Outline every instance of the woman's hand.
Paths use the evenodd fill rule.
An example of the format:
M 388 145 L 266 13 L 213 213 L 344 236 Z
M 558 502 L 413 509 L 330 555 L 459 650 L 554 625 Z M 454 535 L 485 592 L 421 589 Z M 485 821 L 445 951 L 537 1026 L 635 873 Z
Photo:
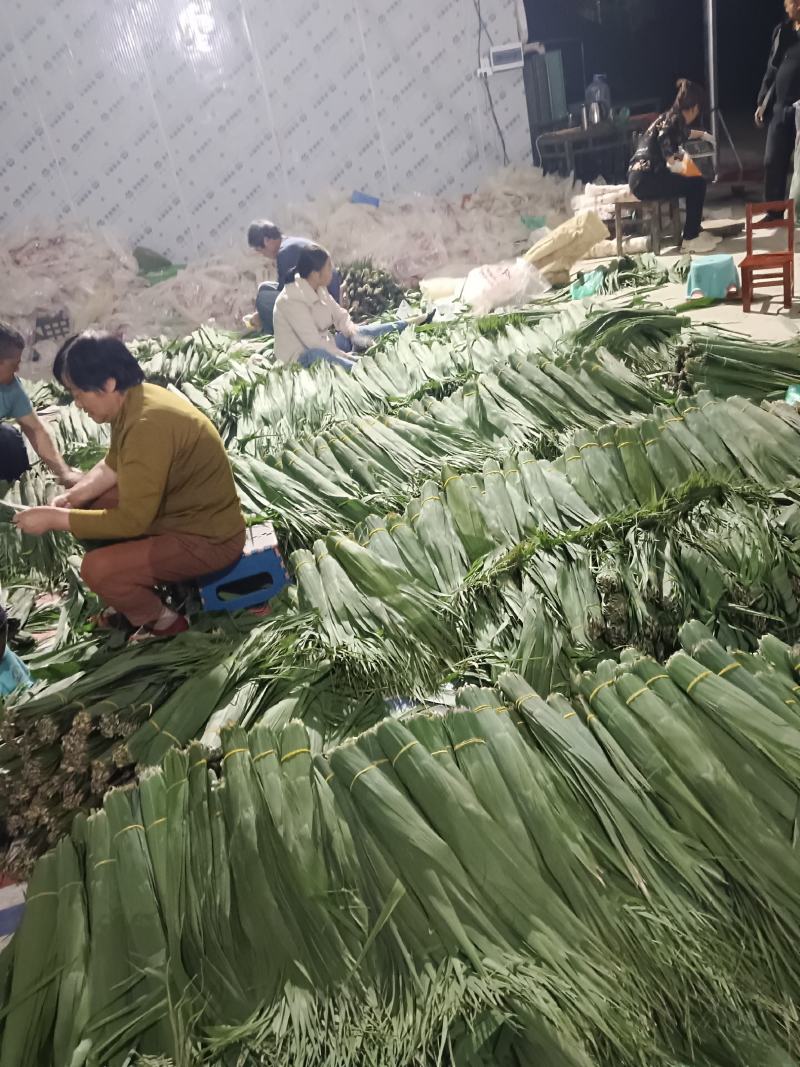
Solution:
M 72 488 L 81 481 L 84 476 L 84 472 L 76 469 L 69 468 L 59 476 L 59 481 L 61 485 L 68 489 Z
M 63 509 L 68 509 L 75 506 L 70 498 L 70 494 L 68 492 L 59 495 L 54 498 L 51 506 Z
M 14 523 L 21 532 L 34 536 L 40 536 L 50 531 L 65 531 L 69 529 L 69 510 L 53 506 L 32 507 L 25 511 L 18 512 L 14 517 Z
M 759 105 L 756 110 L 754 116 L 755 125 L 760 129 L 764 126 L 766 114 L 766 109 L 764 105 Z

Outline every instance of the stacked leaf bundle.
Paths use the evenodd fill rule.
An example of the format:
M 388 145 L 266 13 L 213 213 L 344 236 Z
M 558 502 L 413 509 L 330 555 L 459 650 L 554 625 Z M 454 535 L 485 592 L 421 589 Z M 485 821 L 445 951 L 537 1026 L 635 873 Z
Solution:
M 545 664 L 588 656 L 634 639 L 668 649 L 676 624 L 698 609 L 739 633 L 738 643 L 749 644 L 763 629 L 762 617 L 770 612 L 793 638 L 800 616 L 794 583 L 799 572 L 793 534 L 783 534 L 759 487 L 780 487 L 795 482 L 800 442 L 792 410 L 783 404 L 772 414 L 747 403 L 698 398 L 698 404 L 680 402 L 678 410 L 663 408 L 629 426 L 605 427 L 596 435 L 579 434 L 566 454 L 552 465 L 522 451 L 499 462 L 487 459 L 480 476 L 444 467 L 441 484 L 428 481 L 402 514 L 371 515 L 348 536 L 332 534 L 292 554 L 298 607 L 318 617 L 318 637 L 326 655 L 397 674 L 398 683 L 412 661 L 420 673 L 411 676 L 432 685 L 437 667 L 498 647 L 508 656 L 508 638 L 528 624 L 544 627 L 532 644 L 549 643 L 551 651 L 536 679 L 543 692 L 556 684 Z M 648 602 L 653 562 L 663 573 L 655 602 L 669 601 L 668 620 L 659 627 Z M 693 515 L 674 528 L 678 515 L 722 494 L 734 497 L 723 509 L 702 512 L 695 531 Z M 725 545 L 716 542 L 727 523 L 737 532 Z M 436 604 L 447 607 L 444 632 L 437 621 Z M 613 597 L 625 588 L 625 617 Z M 752 504 L 732 492 L 737 487 L 756 498 Z M 652 535 L 641 528 L 646 521 L 656 526 Z
M 35 583 L 41 588 L 53 588 L 64 582 L 76 566 L 75 545 L 69 539 L 49 533 L 41 537 L 22 535 L 11 525 L 19 505 L 26 507 L 50 504 L 58 490 L 54 483 L 38 469 L 33 469 L 12 485 L 0 481 L 0 572 L 7 583 L 19 576 L 26 584 Z
M 405 292 L 390 273 L 367 260 L 351 262 L 342 268 L 342 285 L 341 302 L 349 311 L 354 322 L 359 323 L 370 322 L 391 311 L 395 312 L 405 297 Z
M 515 357 L 496 374 L 490 370 L 443 401 L 429 400 L 381 416 L 353 419 L 307 440 L 288 441 L 280 454 L 259 459 L 242 455 L 233 460 L 238 485 L 246 510 L 273 519 L 281 529 L 304 538 L 352 525 L 378 507 L 397 507 L 409 499 L 421 479 L 439 470 L 444 461 L 459 469 L 477 469 L 486 456 L 514 447 L 532 447 L 538 455 L 556 455 L 569 432 L 576 428 L 597 429 L 612 418 L 622 423 L 650 410 L 664 395 L 626 368 L 609 353 L 601 350 L 591 361 L 578 359 L 568 366 Z
M 766 399 L 780 399 L 791 385 L 800 385 L 800 347 L 795 340 L 779 343 L 758 343 L 753 340 L 724 335 L 707 328 L 693 331 L 686 339 L 686 343 L 676 348 L 676 383 L 679 390 L 685 392 L 708 390 L 720 397 L 739 395 L 759 401 Z
M 457 712 L 391 720 L 322 757 L 302 724 L 223 733 L 224 758 L 211 770 L 200 746 L 173 753 L 134 789 L 109 792 L 102 810 L 77 825 L 35 868 L 23 927 L 2 959 L 1 1067 L 118 1066 L 134 1052 L 173 1057 L 176 1063 L 320 1065 L 466 1063 L 501 1067 L 538 1062 L 567 1067 L 661 1063 L 671 1067 L 790 1067 L 800 1053 L 797 1011 L 798 860 L 790 845 L 800 793 L 800 684 L 790 647 L 766 638 L 757 655 L 730 656 L 695 623 L 684 630 L 685 649 L 664 666 L 633 653 L 584 680 L 585 701 L 542 700 L 515 674 L 501 676 L 498 690 L 465 689 Z
M 260 721 L 283 722 L 293 713 L 301 714 L 329 740 L 372 723 L 385 712 L 381 700 L 354 700 L 343 683 L 331 694 L 330 665 L 302 652 L 300 637 L 308 621 L 298 615 L 230 626 L 217 633 L 196 632 L 170 644 L 132 647 L 111 652 L 89 639 L 65 652 L 33 656 L 28 663 L 40 675 L 54 680 L 52 685 L 6 708 L 0 730 L 0 809 L 11 845 L 2 867 L 25 875 L 33 860 L 68 830 L 75 813 L 97 808 L 109 787 L 131 780 L 135 769 L 157 764 L 168 750 L 202 736 L 208 748 L 218 748 L 221 724 L 237 721 L 248 727 Z M 320 698 L 326 699 L 326 714 L 319 711 Z
M 325 742 L 383 714 L 382 695 L 435 693 L 449 677 L 490 675 L 501 663 L 513 664 L 539 692 L 569 691 L 573 672 L 629 642 L 662 654 L 673 651 L 678 625 L 699 612 L 729 643 L 750 649 L 768 624 L 792 641 L 800 632 L 800 572 L 795 529 L 767 492 L 796 478 L 800 435 L 781 418 L 748 404 L 701 399 L 702 408 L 684 401 L 631 424 L 584 435 L 554 464 L 523 452 L 485 463 L 481 474 L 463 474 L 446 465 L 439 482 L 427 481 L 401 514 L 369 515 L 348 534 L 331 534 L 291 556 L 297 585 L 248 636 L 234 623 L 215 643 L 201 634 L 190 634 L 166 648 L 152 649 L 153 667 L 133 650 L 117 656 L 98 672 L 96 659 L 79 665 L 87 674 L 14 706 L 8 714 L 0 760 L 8 769 L 3 800 L 12 831 L 28 859 L 66 825 L 70 812 L 97 805 L 107 784 L 130 776 L 133 764 L 157 763 L 167 749 L 202 735 L 209 719 L 255 725 L 267 711 L 280 715 L 289 709 L 315 723 Z M 314 701 L 296 701 L 299 683 L 332 676 L 331 683 L 313 685 Z M 318 718 L 320 694 L 339 691 L 327 699 L 338 712 Z M 371 693 L 368 703 L 350 700 L 342 686 Z M 186 654 L 186 681 L 170 658 Z M 36 781 L 15 773 L 26 765 Z M 261 679 L 257 697 L 247 686 Z M 791 408 L 775 409 L 794 420 Z
M 520 360 L 552 361 L 568 366 L 594 355 L 607 341 L 617 357 L 638 371 L 668 370 L 672 356 L 665 347 L 678 336 L 686 320 L 656 308 L 615 307 L 598 314 L 575 304 L 556 314 L 558 304 L 548 315 L 498 316 L 489 321 L 459 322 L 425 336 L 403 333 L 385 349 L 364 356 L 350 375 L 322 363 L 310 369 L 234 361 L 229 369 L 206 384 L 184 381 L 181 386 L 189 398 L 210 416 L 226 437 L 248 452 L 264 453 L 303 433 L 314 433 L 333 422 L 390 411 L 426 396 L 442 399 L 470 379 L 506 366 L 512 358 Z

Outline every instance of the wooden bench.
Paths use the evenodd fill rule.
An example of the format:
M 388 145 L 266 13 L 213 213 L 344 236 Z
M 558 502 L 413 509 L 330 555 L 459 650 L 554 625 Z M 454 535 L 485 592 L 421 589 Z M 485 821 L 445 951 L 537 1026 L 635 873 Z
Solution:
M 679 200 L 640 201 L 631 192 L 628 197 L 614 203 L 617 253 L 621 257 L 623 253 L 624 223 L 633 219 L 635 213 L 640 213 L 642 222 L 641 230 L 650 235 L 652 252 L 656 255 L 661 255 L 662 241 L 665 234 L 663 214 L 664 208 L 668 210 L 673 239 L 677 248 L 682 244 L 682 224 Z

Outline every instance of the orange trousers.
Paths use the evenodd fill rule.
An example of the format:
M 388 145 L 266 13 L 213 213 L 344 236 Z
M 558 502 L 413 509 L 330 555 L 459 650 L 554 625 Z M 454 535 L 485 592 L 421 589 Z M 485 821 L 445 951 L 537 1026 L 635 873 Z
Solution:
M 221 544 L 195 534 L 172 533 L 119 542 L 89 550 L 84 557 L 81 568 L 81 577 L 106 605 L 113 608 L 128 619 L 131 624 L 138 627 L 155 621 L 162 611 L 163 603 L 155 591 L 155 584 L 186 581 L 206 575 L 231 565 L 240 558 L 245 544 L 245 530 Z M 116 490 L 111 490 L 93 503 L 96 508 L 114 507 L 118 501 Z

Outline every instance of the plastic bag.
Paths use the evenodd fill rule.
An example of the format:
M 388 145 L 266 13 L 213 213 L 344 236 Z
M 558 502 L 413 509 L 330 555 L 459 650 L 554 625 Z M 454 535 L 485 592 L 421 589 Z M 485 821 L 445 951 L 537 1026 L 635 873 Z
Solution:
M 521 257 L 515 260 L 483 266 L 470 272 L 465 281 L 461 296 L 464 303 L 470 306 L 477 315 L 484 315 L 500 307 L 510 307 L 521 306 L 533 298 L 549 290 L 550 286 L 542 277 L 538 270 Z

